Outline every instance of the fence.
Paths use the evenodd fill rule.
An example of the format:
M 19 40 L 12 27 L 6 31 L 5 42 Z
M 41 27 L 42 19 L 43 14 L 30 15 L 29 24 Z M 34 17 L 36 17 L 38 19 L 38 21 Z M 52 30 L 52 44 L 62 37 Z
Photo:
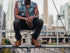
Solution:
M 28 33 L 27 36 L 28 34 L 27 38 L 29 41 L 28 40 L 28 45 L 21 45 L 17 48 L 23 48 L 27 49 L 27 53 L 31 53 L 31 49 L 34 48 L 40 48 L 38 49 L 43 48 L 70 48 L 70 45 L 57 45 L 59 44 L 55 45 L 45 45 L 47 46 L 43 45 L 40 47 L 36 47 L 32 45 L 31 46 L 31 41 L 30 37 L 31 39 L 30 32 L 32 32 L 32 30 L 28 31 L 30 30 L 24 30 L 20 32 L 27 32 Z M 1 37 L 2 33 L 3 32 L 7 32 L 8 33 L 13 32 L 14 34 L 14 31 L 12 29 L 11 31 L 5 30 L 1 30 L 0 33 L 0 53 L 1 53 L 1 49 L 6 48 L 15 48 L 17 47 L 12 47 L 12 45 L 1 45 L 2 35 Z M 44 31 L 40 31 L 43 32 L 48 32 L 50 31 L 42 30 Z M 68 32 L 69 32 L 69 31 L 68 30 Z M 57 38 L 58 38 L 58 37 L 57 36 Z M 59 52 L 58 51 L 58 53 L 59 53 Z

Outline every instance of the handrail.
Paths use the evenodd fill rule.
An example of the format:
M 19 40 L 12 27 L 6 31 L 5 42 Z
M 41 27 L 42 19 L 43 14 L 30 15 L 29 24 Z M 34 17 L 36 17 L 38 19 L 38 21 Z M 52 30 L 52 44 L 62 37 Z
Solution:
M 17 48 L 26 48 L 28 53 L 31 53 L 31 48 L 70 48 L 70 45 L 43 45 L 40 47 L 36 47 L 33 45 L 21 45 Z M 0 48 L 0 50 L 4 48 L 16 48 L 18 47 L 13 47 L 13 45 L 1 45 Z M 1 30 L 0 33 L 5 32 L 9 33 L 12 32 L 14 33 L 14 30 Z M 40 31 L 43 32 L 56 32 L 56 30 L 47 30 L 49 31 L 45 30 Z M 33 32 L 33 30 L 21 30 L 21 32 Z M 66 32 L 65 30 L 64 32 Z M 60 31 L 59 30 L 59 32 L 60 32 Z M 69 32 L 69 31 L 68 30 L 68 32 Z M 1 52 L 0 51 L 0 53 L 1 53 Z
M 33 45 L 21 45 L 17 48 L 70 48 L 70 45 L 43 45 L 40 47 L 36 47 Z M 3 45 L 1 46 L 0 47 L 1 48 L 16 48 L 18 47 L 13 47 L 13 45 Z
M 13 30 L 0 30 L 0 34 L 2 32 L 8 32 L 6 33 L 13 32 L 15 31 Z M 40 32 L 56 32 L 57 30 L 43 30 Z M 29 31 L 32 32 L 34 30 L 21 30 L 21 32 L 25 32 Z M 67 31 L 62 30 L 58 30 L 59 33 L 60 32 L 65 32 Z M 70 32 L 70 30 L 66 30 L 68 31 L 66 32 Z

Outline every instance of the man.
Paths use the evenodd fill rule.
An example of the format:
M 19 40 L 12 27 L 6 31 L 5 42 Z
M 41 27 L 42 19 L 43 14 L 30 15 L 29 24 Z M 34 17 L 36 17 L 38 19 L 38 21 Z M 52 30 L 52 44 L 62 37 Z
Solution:
M 31 1 L 31 0 L 23 0 L 19 2 L 17 1 L 15 5 L 14 14 L 15 14 L 15 20 L 14 20 L 14 31 L 15 31 L 15 37 L 17 40 L 15 43 L 14 47 L 19 47 L 19 45 L 21 45 L 21 38 L 22 38 L 21 34 L 20 34 L 20 30 L 35 30 L 35 32 L 32 34 L 32 45 L 34 45 L 38 47 L 42 46 L 36 41 L 39 36 L 40 32 L 43 26 L 43 20 L 42 19 L 39 19 L 39 11 L 38 11 L 37 4 Z M 20 3 L 21 5 L 17 4 Z M 21 7 L 20 6 L 21 6 Z M 19 8 L 20 7 L 20 8 Z

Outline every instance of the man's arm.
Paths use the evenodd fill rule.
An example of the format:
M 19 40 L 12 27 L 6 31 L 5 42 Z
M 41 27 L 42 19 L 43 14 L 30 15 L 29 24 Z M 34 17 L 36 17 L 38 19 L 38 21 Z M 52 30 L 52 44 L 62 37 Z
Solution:
M 15 19 L 19 19 L 26 20 L 26 18 L 18 15 L 19 13 L 17 5 L 17 3 L 16 1 L 14 12 Z
M 37 5 L 37 3 L 34 10 L 34 14 L 36 15 L 32 16 L 30 17 L 32 18 L 39 18 L 39 11 Z
M 33 17 L 35 18 L 39 18 L 39 12 L 37 4 L 36 5 L 34 11 L 35 16 Z

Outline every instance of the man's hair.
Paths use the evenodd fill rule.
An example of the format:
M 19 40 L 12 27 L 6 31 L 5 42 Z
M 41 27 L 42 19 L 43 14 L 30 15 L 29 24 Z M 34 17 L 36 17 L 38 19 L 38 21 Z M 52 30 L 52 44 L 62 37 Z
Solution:
M 27 2 L 30 2 L 32 0 L 27 0 Z

